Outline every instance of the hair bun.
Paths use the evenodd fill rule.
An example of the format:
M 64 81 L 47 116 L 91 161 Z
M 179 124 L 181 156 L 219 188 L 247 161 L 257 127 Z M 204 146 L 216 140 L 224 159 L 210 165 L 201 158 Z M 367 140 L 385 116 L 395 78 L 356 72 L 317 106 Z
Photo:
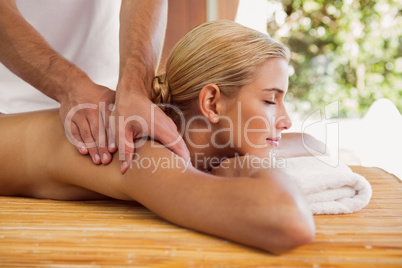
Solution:
M 171 103 L 171 93 L 168 84 L 166 80 L 166 74 L 162 74 L 162 75 L 155 76 L 153 80 L 153 88 L 151 96 L 152 101 L 156 104 L 165 103 Z

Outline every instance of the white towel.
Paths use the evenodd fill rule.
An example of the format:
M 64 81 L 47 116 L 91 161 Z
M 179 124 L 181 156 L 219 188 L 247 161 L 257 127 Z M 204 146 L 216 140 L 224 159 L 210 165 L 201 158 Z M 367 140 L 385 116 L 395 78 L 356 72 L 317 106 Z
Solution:
M 366 206 L 369 202 L 372 194 L 371 186 L 367 180 L 360 175 L 353 172 L 349 167 L 340 162 L 335 168 L 327 163 L 334 163 L 330 157 L 319 156 L 321 157 L 298 157 L 285 159 L 286 166 L 283 170 L 286 174 L 298 184 L 302 191 L 306 196 L 310 208 L 314 214 L 337 214 L 352 213 L 360 210 Z

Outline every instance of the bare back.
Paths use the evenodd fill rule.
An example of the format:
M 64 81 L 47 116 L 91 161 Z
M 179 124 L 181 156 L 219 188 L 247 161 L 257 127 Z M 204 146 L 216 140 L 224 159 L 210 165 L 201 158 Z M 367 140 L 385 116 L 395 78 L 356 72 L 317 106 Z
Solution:
M 0 115 L 0 195 L 9 195 L 68 200 L 96 199 L 109 197 L 126 200 L 136 200 L 167 220 L 183 226 L 274 252 L 283 252 L 310 241 L 314 235 L 314 222 L 310 211 L 300 191 L 279 171 L 261 170 L 249 176 L 235 177 L 226 174 L 223 169 L 220 177 L 205 173 L 188 166 L 182 161 L 174 161 L 178 157 L 164 147 L 155 148 L 149 141 L 136 150 L 138 159 L 147 159 L 156 163 L 167 160 L 166 165 L 158 168 L 134 164 L 123 176 L 120 172 L 120 164 L 117 158 L 108 165 L 94 165 L 89 156 L 82 156 L 66 138 L 57 110 L 51 110 L 16 115 Z

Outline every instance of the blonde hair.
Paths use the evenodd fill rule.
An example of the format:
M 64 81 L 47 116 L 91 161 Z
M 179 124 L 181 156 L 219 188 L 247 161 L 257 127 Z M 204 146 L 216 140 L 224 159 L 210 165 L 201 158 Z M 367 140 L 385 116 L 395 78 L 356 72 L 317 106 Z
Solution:
M 270 58 L 279 57 L 289 60 L 290 54 L 288 49 L 282 44 L 275 41 L 267 35 L 231 21 L 211 21 L 203 24 L 189 31 L 175 46 L 169 56 L 166 65 L 166 73 L 155 77 L 153 83 L 152 101 L 157 104 L 161 103 L 174 105 L 186 115 L 190 110 L 194 99 L 197 99 L 202 88 L 209 83 L 215 83 L 220 89 L 222 94 L 226 96 L 232 96 L 238 92 L 240 88 L 253 82 L 256 76 L 259 65 Z M 175 121 L 174 115 L 164 110 Z

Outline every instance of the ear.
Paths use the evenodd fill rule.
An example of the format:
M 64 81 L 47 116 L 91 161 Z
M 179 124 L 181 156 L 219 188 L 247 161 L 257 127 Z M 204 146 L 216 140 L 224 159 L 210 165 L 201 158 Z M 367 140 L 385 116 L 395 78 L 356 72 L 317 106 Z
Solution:
M 222 95 L 219 87 L 215 84 L 211 83 L 204 86 L 201 90 L 199 96 L 199 105 L 202 115 L 206 117 L 211 123 L 219 123 L 219 116 L 221 115 L 222 109 L 223 95 Z

